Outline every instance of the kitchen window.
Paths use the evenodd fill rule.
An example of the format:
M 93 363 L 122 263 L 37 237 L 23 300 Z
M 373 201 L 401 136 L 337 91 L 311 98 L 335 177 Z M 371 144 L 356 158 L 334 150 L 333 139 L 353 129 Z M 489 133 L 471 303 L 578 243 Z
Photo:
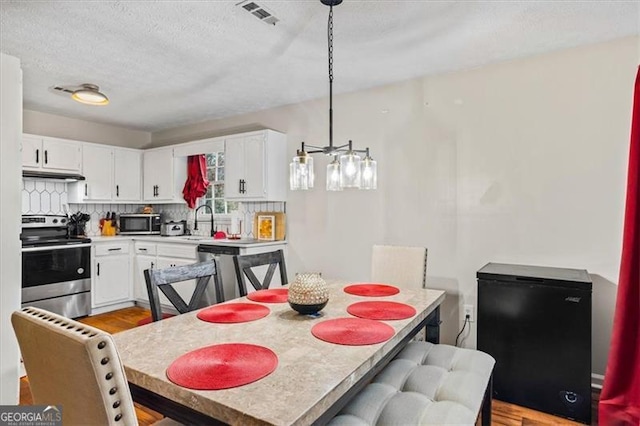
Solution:
M 238 202 L 224 201 L 225 157 L 224 151 L 211 153 L 205 154 L 207 167 L 207 177 L 210 183 L 205 196 L 200 199 L 199 206 L 206 204 L 213 208 L 214 214 L 228 214 L 238 208 Z

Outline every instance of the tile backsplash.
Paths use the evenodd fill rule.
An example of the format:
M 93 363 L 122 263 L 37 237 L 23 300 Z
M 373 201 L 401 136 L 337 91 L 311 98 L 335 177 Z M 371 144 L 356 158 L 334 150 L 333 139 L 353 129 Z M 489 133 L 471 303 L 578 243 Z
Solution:
M 22 214 L 72 214 L 78 212 L 88 213 L 91 218 L 86 227 L 87 235 L 92 236 L 101 235 L 98 225 L 100 219 L 105 217 L 108 212 L 114 212 L 118 215 L 125 213 L 136 213 L 147 204 L 69 204 L 67 196 L 67 183 L 60 181 L 24 178 L 22 191 Z M 195 212 L 183 204 L 153 204 L 154 211 L 164 214 L 163 220 L 172 220 L 177 221 L 186 220 L 188 229 L 195 235 L 210 235 L 210 221 L 205 219 L 201 210 L 198 219 L 198 230 L 194 230 Z M 253 220 L 255 212 L 264 211 L 285 211 L 286 206 L 284 202 L 245 202 L 240 204 L 239 209 L 241 224 L 241 235 L 245 238 L 253 238 Z M 228 216 L 223 218 L 215 218 L 214 225 L 216 229 L 227 232 L 230 226 L 230 220 Z

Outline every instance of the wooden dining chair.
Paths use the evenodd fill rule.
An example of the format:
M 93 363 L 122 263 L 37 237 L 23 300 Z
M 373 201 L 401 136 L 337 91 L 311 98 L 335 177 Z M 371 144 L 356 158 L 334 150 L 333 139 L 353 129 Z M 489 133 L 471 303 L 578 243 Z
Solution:
M 17 338 L 28 379 L 34 405 L 62 406 L 62 423 L 66 425 L 137 425 L 138 423 L 126 376 L 115 344 L 110 334 L 95 328 L 39 308 L 27 307 L 12 313 L 11 320 Z M 170 419 L 164 419 L 154 425 L 180 425 Z
M 247 295 L 247 287 L 246 278 L 256 290 L 267 289 L 270 285 L 275 272 L 276 267 L 279 267 L 280 281 L 283 286 L 288 283 L 285 263 L 283 250 L 279 250 L 270 252 L 244 255 L 236 255 L 233 257 L 239 289 L 240 298 Z M 254 268 L 258 268 L 267 265 L 269 265 L 263 279 L 259 280 L 255 273 Z
M 217 303 L 224 301 L 224 294 L 217 259 L 205 262 L 159 269 L 146 269 L 144 272 L 153 322 L 162 320 L 163 316 L 158 289 L 162 292 L 180 314 L 199 309 L 205 305 L 205 293 L 212 277 Z M 174 288 L 174 284 L 196 279 L 197 283 L 188 303 L 182 298 Z

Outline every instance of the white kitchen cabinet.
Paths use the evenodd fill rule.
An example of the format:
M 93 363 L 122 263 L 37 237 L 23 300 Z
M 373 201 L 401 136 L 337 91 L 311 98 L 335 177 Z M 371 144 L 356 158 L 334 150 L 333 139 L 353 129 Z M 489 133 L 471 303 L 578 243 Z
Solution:
M 114 184 L 113 201 L 139 201 L 143 198 L 141 196 L 142 180 L 142 151 L 138 150 L 119 148 L 114 148 Z
M 226 200 L 251 201 L 286 201 L 288 166 L 287 168 L 286 135 L 270 130 L 266 130 L 225 138 L 225 196 Z
M 82 172 L 86 179 L 84 182 L 79 182 L 79 184 L 84 185 L 84 197 L 83 201 L 111 201 L 112 196 L 114 161 L 114 155 L 113 148 L 104 145 L 84 144 L 82 152 Z
M 136 242 L 135 247 L 135 256 L 136 270 L 134 296 L 137 301 L 148 305 L 149 302 L 144 275 L 144 270 L 149 269 L 158 268 L 162 269 L 174 266 L 179 266 L 192 264 L 197 262 L 196 246 L 189 244 L 167 244 L 161 243 L 157 244 L 146 242 Z M 190 281 L 179 283 L 174 286 L 179 295 L 188 303 L 195 288 L 196 284 L 195 279 Z M 161 291 L 159 290 L 160 302 L 163 307 L 163 311 L 175 311 L 174 307 Z
M 134 299 L 139 301 L 148 302 L 148 292 L 146 287 L 146 283 L 144 275 L 144 271 L 148 269 L 153 269 L 157 267 L 157 261 L 155 256 L 140 255 L 136 255 L 135 260 L 134 294 Z
M 173 153 L 173 148 L 158 148 L 160 149 L 145 150 L 143 156 L 143 197 L 145 202 L 167 202 L 171 203 L 180 202 L 185 202 L 182 198 L 182 190 L 186 181 L 187 173 L 187 157 L 180 157 L 174 158 Z
M 45 137 L 34 135 L 23 134 L 22 141 L 22 163 L 23 169 L 65 173 L 80 173 L 82 160 L 82 147 L 80 142 L 55 138 Z
M 94 260 L 92 286 L 92 308 L 97 308 L 108 305 L 123 302 L 128 302 L 131 298 L 131 290 L 132 286 L 131 277 L 132 275 L 129 251 L 130 241 L 115 242 L 99 243 L 94 246 Z
M 141 150 L 129 149 L 89 143 L 83 143 L 82 172 L 86 180 L 68 184 L 68 198 L 70 203 L 78 203 L 93 202 L 97 203 L 114 202 L 141 202 Z

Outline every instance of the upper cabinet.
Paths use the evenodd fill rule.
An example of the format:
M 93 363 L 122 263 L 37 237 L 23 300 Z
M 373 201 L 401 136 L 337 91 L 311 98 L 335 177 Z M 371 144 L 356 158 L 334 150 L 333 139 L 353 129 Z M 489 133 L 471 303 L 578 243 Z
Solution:
M 99 145 L 86 144 L 83 148 L 82 162 L 83 166 L 83 174 L 86 179 L 84 182 L 84 191 L 85 201 L 111 201 L 112 195 L 114 160 L 113 148 L 107 146 Z
M 96 202 L 123 202 L 130 201 L 141 202 L 141 150 L 114 147 L 106 145 L 83 143 L 82 156 L 82 173 L 86 180 L 72 183 L 68 185 L 68 193 L 69 201 L 73 203 Z
M 225 198 L 229 200 L 248 201 L 286 201 L 287 185 L 287 176 L 286 135 L 272 130 L 263 130 L 225 138 Z
M 142 151 L 138 150 L 118 148 L 114 148 L 114 190 L 113 199 L 117 201 L 141 201 L 142 179 Z
M 22 161 L 23 169 L 65 173 L 80 173 L 81 169 L 82 155 L 82 146 L 80 142 L 54 138 L 23 134 L 22 143 Z
M 144 151 L 143 158 L 143 197 L 145 202 L 162 202 L 175 203 L 184 202 L 182 195 L 182 190 L 186 181 L 187 173 L 187 157 L 178 157 L 174 158 L 173 148 L 159 148 Z

